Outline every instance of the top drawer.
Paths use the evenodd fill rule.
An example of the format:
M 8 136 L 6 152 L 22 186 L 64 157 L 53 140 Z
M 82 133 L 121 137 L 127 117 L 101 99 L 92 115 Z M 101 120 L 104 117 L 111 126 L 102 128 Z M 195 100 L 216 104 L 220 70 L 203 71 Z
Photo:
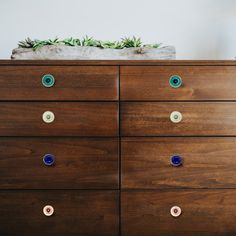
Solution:
M 236 100 L 236 66 L 121 66 L 121 99 L 124 100 Z M 170 78 L 173 77 L 172 87 L 170 83 Z M 176 78 L 171 76 L 180 76 Z
M 118 100 L 118 67 L 114 66 L 0 66 L 0 100 Z

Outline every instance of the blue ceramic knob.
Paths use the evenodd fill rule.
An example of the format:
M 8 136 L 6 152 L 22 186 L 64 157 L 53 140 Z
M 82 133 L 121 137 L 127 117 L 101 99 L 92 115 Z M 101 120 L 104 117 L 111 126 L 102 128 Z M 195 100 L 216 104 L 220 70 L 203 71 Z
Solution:
M 172 156 L 170 159 L 171 165 L 178 167 L 178 166 L 182 165 L 182 158 L 180 156 L 176 155 Z
M 180 76 L 178 75 L 172 75 L 169 80 L 169 83 L 172 88 L 179 88 L 182 84 L 182 80 Z
M 47 74 L 42 77 L 42 82 L 43 86 L 47 87 L 48 88 L 53 86 L 55 82 L 55 80 L 54 76 L 50 74 Z
M 55 157 L 51 154 L 45 154 L 43 158 L 43 160 L 44 164 L 48 166 L 52 166 L 55 162 Z

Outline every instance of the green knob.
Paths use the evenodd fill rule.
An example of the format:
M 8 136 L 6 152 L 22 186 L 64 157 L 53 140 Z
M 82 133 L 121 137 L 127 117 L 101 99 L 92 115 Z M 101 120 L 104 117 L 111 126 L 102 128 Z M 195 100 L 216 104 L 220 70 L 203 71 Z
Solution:
M 172 88 L 179 88 L 182 84 L 182 80 L 180 76 L 178 75 L 172 75 L 169 80 L 169 83 Z
M 42 77 L 42 82 L 43 86 L 47 87 L 48 88 L 53 86 L 55 82 L 55 80 L 54 76 L 50 74 L 47 74 Z

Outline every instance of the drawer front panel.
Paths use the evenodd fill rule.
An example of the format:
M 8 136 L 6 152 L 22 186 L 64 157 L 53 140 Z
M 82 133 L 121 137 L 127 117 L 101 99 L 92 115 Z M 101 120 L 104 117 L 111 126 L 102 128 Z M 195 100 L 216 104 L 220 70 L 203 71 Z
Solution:
M 121 99 L 124 100 L 236 100 L 236 66 L 121 66 Z M 177 89 L 170 86 L 170 77 L 177 74 L 181 79 L 182 83 L 178 84 Z
M 122 232 L 124 236 L 131 236 L 129 235 L 142 236 L 144 235 L 149 236 L 157 235 L 164 236 L 178 235 L 176 236 L 195 236 L 199 235 L 210 236 L 215 235 L 219 236 L 234 235 L 236 230 L 235 220 L 236 214 L 236 190 L 180 190 L 166 191 L 149 191 L 127 192 L 122 193 Z M 178 217 L 173 217 L 170 212 L 170 209 L 174 206 L 180 207 L 181 213 Z
M 0 66 L 0 100 L 118 100 L 118 67 L 112 66 Z M 55 78 L 55 83 L 50 87 L 45 87 L 42 83 L 43 76 L 50 74 Z
M 46 103 L 38 102 L 22 102 L 16 103 L 6 102 L 2 102 L 0 108 L 0 136 L 67 136 L 116 136 L 118 132 L 118 104 L 114 102 L 104 103 L 106 102 L 83 102 L 79 103 L 69 102 L 50 102 Z M 54 121 L 50 123 L 46 123 L 43 119 L 43 115 L 46 111 L 51 111 L 54 115 Z
M 60 235 L 64 236 L 69 235 L 73 235 L 90 236 L 99 235 L 103 236 L 118 235 L 118 194 L 113 191 L 71 191 L 65 191 L 4 191 L 0 191 L 0 206 L 1 212 L 0 219 L 1 223 L 0 228 L 0 235 L 9 236 L 17 236 L 22 235 L 26 236 L 35 235 L 56 236 Z M 44 205 L 51 205 L 54 209 L 54 214 L 50 216 L 45 216 L 43 212 Z
M 118 188 L 118 139 L 96 139 L 62 138 L 0 138 L 0 189 L 79 189 Z M 52 154 L 53 162 L 51 166 L 50 160 L 44 159 L 51 156 Z
M 221 135 L 236 135 L 236 103 L 232 102 L 215 102 L 217 103 L 206 102 L 202 103 L 198 102 L 144 102 L 123 102 L 121 105 L 121 132 L 123 136 L 190 136 L 194 135 L 198 136 Z M 171 120 L 171 117 L 174 111 L 178 111 L 181 115 L 181 119 L 176 123 Z
M 236 138 L 227 137 L 225 138 L 208 138 L 204 137 L 192 138 L 177 138 L 123 138 L 121 143 L 122 177 L 122 188 L 132 189 L 179 188 L 236 188 L 236 176 L 235 172 L 236 160 Z M 179 157 L 179 161 L 175 159 Z

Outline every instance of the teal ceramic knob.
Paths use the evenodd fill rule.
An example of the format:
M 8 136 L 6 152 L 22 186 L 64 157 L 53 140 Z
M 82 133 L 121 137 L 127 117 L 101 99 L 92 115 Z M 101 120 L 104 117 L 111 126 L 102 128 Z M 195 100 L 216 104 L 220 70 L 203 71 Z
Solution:
M 43 86 L 47 87 L 47 88 L 51 87 L 55 84 L 55 80 L 54 76 L 50 74 L 47 74 L 42 77 L 42 82 Z
M 179 88 L 182 84 L 182 80 L 180 76 L 178 75 L 172 75 L 169 80 L 169 83 L 172 88 Z

